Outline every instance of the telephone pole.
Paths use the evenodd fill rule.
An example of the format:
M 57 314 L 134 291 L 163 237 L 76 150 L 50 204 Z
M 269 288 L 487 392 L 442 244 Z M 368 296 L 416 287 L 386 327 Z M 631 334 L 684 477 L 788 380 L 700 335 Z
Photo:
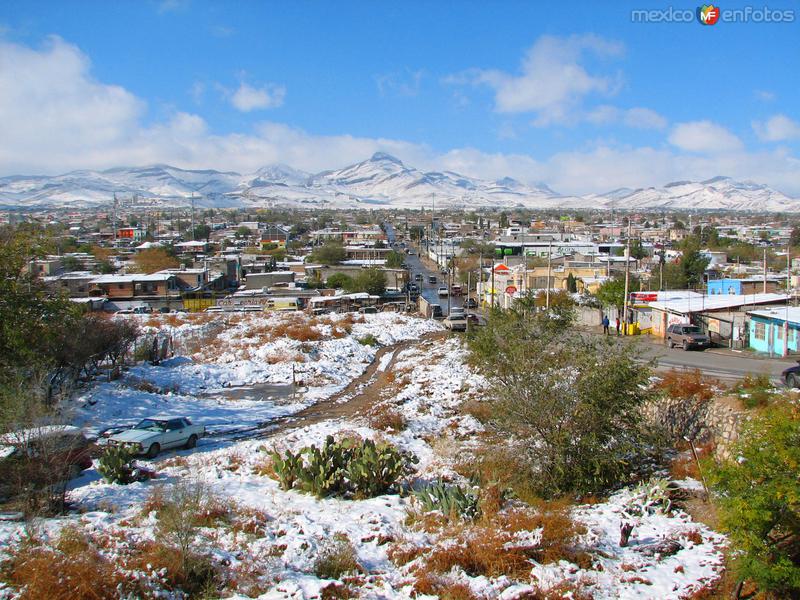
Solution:
M 546 309 L 549 310 L 550 306 L 550 289 L 551 269 L 552 247 L 552 236 L 548 244 L 548 261 L 547 270 L 546 293 Z
M 622 323 L 624 330 L 624 335 L 628 335 L 628 322 L 627 324 L 628 308 L 629 282 L 630 266 L 630 249 L 631 227 L 631 219 L 629 215 L 628 220 L 628 230 L 627 234 L 625 258 L 626 259 L 625 270 L 624 298 Z
M 194 193 L 192 193 L 191 198 L 191 235 L 193 242 L 195 239 L 195 231 L 194 210 L 195 204 Z

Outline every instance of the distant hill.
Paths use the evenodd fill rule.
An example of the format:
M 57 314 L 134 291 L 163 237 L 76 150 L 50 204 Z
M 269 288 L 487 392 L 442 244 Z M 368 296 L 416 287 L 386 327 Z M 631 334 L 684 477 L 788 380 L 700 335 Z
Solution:
M 0 178 L 0 207 L 60 207 L 84 208 L 111 203 L 114 194 L 126 198 L 134 195 L 166 205 L 186 205 L 193 194 L 200 206 L 231 207 L 295 207 L 299 206 L 337 208 L 377 207 L 416 208 L 434 203 L 440 207 L 616 208 L 621 209 L 681 209 L 800 212 L 800 201 L 762 184 L 719 177 L 700 182 L 682 181 L 655 188 L 634 189 L 622 188 L 602 194 L 567 196 L 559 194 L 544 184 L 529 185 L 508 177 L 493 181 L 475 178 L 448 171 L 421 171 L 386 153 L 376 153 L 369 159 L 347 167 L 313 174 L 280 164 L 266 166 L 251 174 L 210 170 L 187 170 L 165 165 L 114 168 L 102 171 L 81 170 L 54 176 L 11 176 Z

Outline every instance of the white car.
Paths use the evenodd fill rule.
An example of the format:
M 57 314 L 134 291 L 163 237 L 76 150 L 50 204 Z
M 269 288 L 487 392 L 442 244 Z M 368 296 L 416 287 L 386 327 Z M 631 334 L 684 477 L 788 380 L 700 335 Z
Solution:
M 144 455 L 150 458 L 156 457 L 162 450 L 172 448 L 194 448 L 199 438 L 205 436 L 205 426 L 193 425 L 187 417 L 153 417 L 144 419 L 132 428 L 119 431 L 110 436 L 107 443 L 133 446 L 139 455 Z
M 466 331 L 467 325 L 467 321 L 465 315 L 456 315 L 450 314 L 443 322 L 444 327 L 452 331 Z
M 449 295 L 449 291 L 447 287 L 439 287 L 438 290 L 438 296 L 442 297 L 446 297 Z

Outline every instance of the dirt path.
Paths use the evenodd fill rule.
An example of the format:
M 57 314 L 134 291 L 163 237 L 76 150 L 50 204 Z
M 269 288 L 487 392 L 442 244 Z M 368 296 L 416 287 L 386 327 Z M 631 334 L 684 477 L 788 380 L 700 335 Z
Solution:
M 419 339 L 405 341 L 380 348 L 372 362 L 360 376 L 354 379 L 343 389 L 328 398 L 291 415 L 273 420 L 262 430 L 250 437 L 265 438 L 332 419 L 352 417 L 366 411 L 379 397 L 379 390 L 384 384 L 379 375 L 392 369 L 400 352 L 427 341 L 445 339 L 450 332 L 435 332 L 422 335 Z M 384 358 L 391 353 L 391 358 Z

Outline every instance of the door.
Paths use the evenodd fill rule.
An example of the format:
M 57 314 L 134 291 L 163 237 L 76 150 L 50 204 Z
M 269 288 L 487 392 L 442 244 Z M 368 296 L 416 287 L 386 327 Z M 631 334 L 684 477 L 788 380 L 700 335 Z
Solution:
M 164 440 L 166 445 L 173 447 L 181 445 L 185 442 L 185 431 L 184 433 L 185 425 L 183 419 L 170 419 L 168 422 Z

